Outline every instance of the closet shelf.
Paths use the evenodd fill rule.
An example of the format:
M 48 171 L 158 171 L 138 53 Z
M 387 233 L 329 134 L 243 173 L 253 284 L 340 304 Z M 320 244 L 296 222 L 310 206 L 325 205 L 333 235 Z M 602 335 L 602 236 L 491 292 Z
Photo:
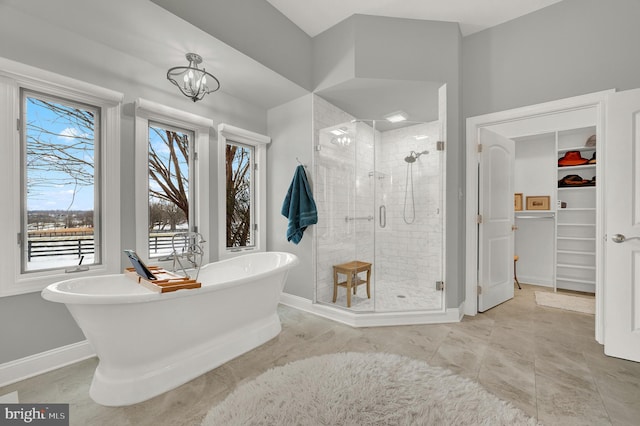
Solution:
M 597 209 L 595 208 L 562 208 L 557 210 L 558 212 L 569 211 L 594 211 Z
M 565 187 L 558 187 L 557 189 L 558 191 L 575 190 L 581 190 L 594 189 L 597 187 L 594 185 L 588 186 L 584 185 L 586 186 Z
M 556 279 L 558 281 L 571 282 L 575 283 L 588 284 L 595 285 L 595 281 L 593 280 L 586 280 L 573 278 L 567 277 L 557 276 Z
M 596 165 L 597 164 L 583 164 L 585 165 L 567 166 L 558 166 L 558 171 L 569 170 L 582 170 L 587 169 L 585 170 L 591 169 L 595 169 Z
M 575 250 L 557 250 L 557 254 L 570 254 L 590 256 L 595 256 L 596 253 L 594 252 L 583 251 Z
M 552 213 L 548 213 L 545 215 L 515 215 L 516 219 L 554 219 L 556 214 Z
M 584 146 L 570 147 L 560 148 L 558 149 L 558 153 L 564 153 L 570 151 L 578 151 L 582 152 L 587 151 L 595 151 L 596 147 L 595 146 L 591 147 L 587 147 L 583 145 Z
M 568 237 L 558 236 L 557 239 L 560 240 L 564 240 L 583 241 L 594 241 L 597 239 L 594 237 Z
M 550 210 L 517 210 L 519 211 L 515 211 L 516 216 L 519 215 L 525 214 L 526 215 L 543 215 L 551 213 L 551 214 L 555 213 L 554 211 Z
M 592 228 L 596 226 L 596 224 L 594 223 L 589 224 L 581 223 L 562 223 L 558 222 L 557 226 L 566 226 L 583 227 L 587 227 Z
M 596 266 L 589 266 L 573 264 L 557 264 L 557 267 L 560 268 L 576 269 L 591 270 L 596 270 Z

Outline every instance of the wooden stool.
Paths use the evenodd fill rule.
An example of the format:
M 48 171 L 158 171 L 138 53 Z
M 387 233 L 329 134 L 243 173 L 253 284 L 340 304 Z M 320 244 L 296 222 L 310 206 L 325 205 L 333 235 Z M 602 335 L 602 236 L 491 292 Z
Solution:
M 516 265 L 517 262 L 520 256 L 514 255 L 514 279 L 516 283 L 517 284 L 519 289 L 521 289 L 521 287 L 517 278 Z
M 367 293 L 367 297 L 370 298 L 370 289 L 371 263 L 359 261 L 352 261 L 350 262 L 333 266 L 334 281 L 333 302 L 335 304 L 337 297 L 337 290 L 338 286 L 346 287 L 347 291 L 347 307 L 351 307 L 351 290 L 353 287 L 353 293 L 355 296 L 357 289 L 357 285 L 366 284 Z M 362 272 L 367 271 L 366 280 L 359 279 L 358 273 Z M 338 274 L 346 275 L 346 280 L 342 282 L 338 282 Z

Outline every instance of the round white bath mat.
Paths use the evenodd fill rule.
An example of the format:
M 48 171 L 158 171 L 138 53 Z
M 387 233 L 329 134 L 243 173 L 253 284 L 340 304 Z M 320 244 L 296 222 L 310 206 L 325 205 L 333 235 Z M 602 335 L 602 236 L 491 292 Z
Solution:
M 222 402 L 211 410 L 202 422 L 202 426 L 293 425 L 467 425 L 535 425 L 536 421 L 517 408 L 491 394 L 478 384 L 439 367 L 432 367 L 423 362 L 397 355 L 376 353 L 341 353 L 313 357 L 271 369 L 250 382 L 241 385 Z

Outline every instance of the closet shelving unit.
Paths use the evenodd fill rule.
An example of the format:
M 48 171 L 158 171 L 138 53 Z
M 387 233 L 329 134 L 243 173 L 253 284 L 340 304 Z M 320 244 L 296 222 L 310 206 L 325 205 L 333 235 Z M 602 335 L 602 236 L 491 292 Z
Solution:
M 556 195 L 557 202 L 556 229 L 556 261 L 555 288 L 595 293 L 596 270 L 596 185 L 592 186 L 558 187 Z M 596 151 L 596 147 L 586 147 L 585 143 L 589 137 L 595 134 L 597 129 L 593 126 L 557 132 L 557 154 L 560 159 L 567 151 L 579 151 L 583 158 L 590 159 Z M 593 180 L 596 176 L 596 164 L 558 167 L 558 180 L 568 175 L 576 174 L 587 180 Z M 560 207 L 561 202 L 567 203 L 565 208 Z

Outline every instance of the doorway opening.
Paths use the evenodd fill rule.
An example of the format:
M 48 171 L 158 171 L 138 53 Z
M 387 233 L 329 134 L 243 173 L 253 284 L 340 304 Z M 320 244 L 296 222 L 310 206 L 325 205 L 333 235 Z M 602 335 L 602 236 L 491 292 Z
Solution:
M 508 139 L 520 139 L 553 133 L 556 152 L 552 153 L 556 156 L 561 145 L 557 145 L 559 135 L 572 129 L 595 129 L 596 138 L 601 142 L 604 116 L 604 103 L 607 94 L 614 91 L 605 91 L 547 103 L 469 118 L 467 122 L 466 138 L 467 142 L 466 217 L 467 230 L 466 237 L 466 286 L 465 315 L 475 315 L 479 312 L 478 293 L 484 291 L 479 272 L 483 267 L 479 262 L 494 261 L 494 271 L 499 267 L 507 271 L 513 271 L 513 253 L 503 253 L 499 260 L 491 259 L 491 252 L 485 248 L 480 240 L 479 208 L 485 201 L 486 193 L 480 185 L 480 176 L 479 169 L 484 153 L 478 153 L 478 144 L 482 144 L 482 131 L 488 130 Z M 595 216 L 594 223 L 590 229 L 593 234 L 594 248 L 594 267 L 593 286 L 596 298 L 596 341 L 603 343 L 602 303 L 603 257 L 603 232 L 604 226 L 602 208 L 604 195 L 599 186 L 594 186 L 593 206 L 588 206 Z M 554 187 L 547 193 L 532 193 L 527 195 L 545 197 L 537 200 L 546 209 L 533 212 L 530 216 L 554 213 L 554 217 L 558 211 L 557 202 L 568 196 L 558 197 L 557 180 L 563 177 L 556 171 L 548 177 Z M 554 240 L 555 277 L 556 281 L 560 271 L 557 261 L 558 252 L 555 247 L 559 240 Z M 517 227 L 515 214 L 512 218 L 512 226 Z M 513 207 L 514 192 L 509 195 Z M 600 169 L 602 165 L 596 165 L 596 169 Z M 515 183 L 515 173 L 511 177 Z M 558 229 L 557 221 L 554 226 Z

